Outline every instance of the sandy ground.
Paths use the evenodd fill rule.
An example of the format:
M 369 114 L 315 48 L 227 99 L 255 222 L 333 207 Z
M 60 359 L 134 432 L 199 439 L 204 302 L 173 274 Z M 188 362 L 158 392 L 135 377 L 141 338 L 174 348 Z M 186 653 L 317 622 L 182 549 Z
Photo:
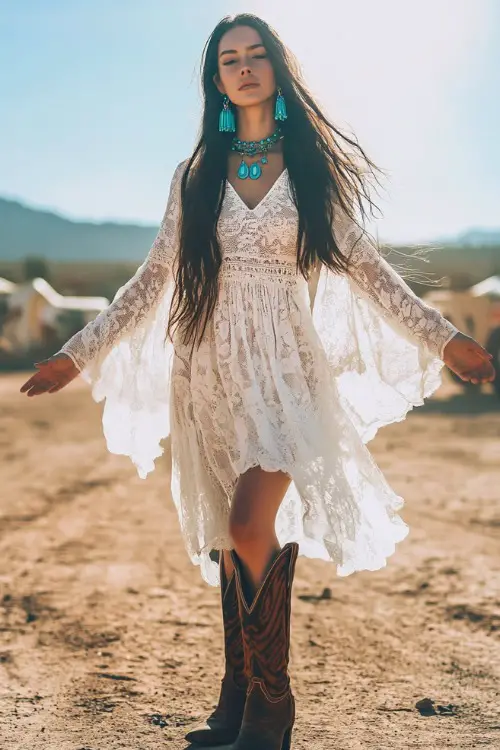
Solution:
M 26 374 L 0 376 L 1 523 L 0 528 L 0 743 L 1 750 L 90 750 L 188 748 L 182 736 L 209 713 L 217 698 L 222 669 L 222 630 L 218 589 L 206 586 L 184 550 L 169 490 L 169 446 L 155 473 L 140 481 L 128 459 L 108 454 L 101 431 L 100 406 L 91 401 L 87 385 L 80 380 L 58 394 L 31 399 L 18 393 Z M 293 741 L 294 750 L 500 748 L 500 405 L 488 387 L 467 396 L 446 377 L 440 391 L 401 423 L 383 428 L 369 446 L 392 485 L 407 500 L 401 515 L 412 529 L 383 570 L 339 578 L 332 564 L 298 557 L 293 599 L 291 669 L 298 710 Z M 325 586 L 332 588 L 332 598 L 320 597 Z

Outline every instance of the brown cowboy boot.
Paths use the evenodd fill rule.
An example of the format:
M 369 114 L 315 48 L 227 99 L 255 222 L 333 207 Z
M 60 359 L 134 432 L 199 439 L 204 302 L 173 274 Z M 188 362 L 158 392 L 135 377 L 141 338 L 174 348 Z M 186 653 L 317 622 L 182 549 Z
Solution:
M 232 750 L 289 750 L 291 746 L 291 735 L 295 717 L 295 702 L 291 689 L 288 669 L 290 638 L 291 594 L 296 561 L 299 547 L 297 542 L 290 542 L 283 547 L 269 569 L 252 602 L 248 603 L 245 594 L 245 574 L 236 552 L 232 550 L 231 554 L 235 570 L 241 620 L 246 668 L 249 679 L 249 684 L 241 728 L 236 742 L 230 746 Z
M 244 709 L 248 680 L 244 671 L 244 659 L 241 626 L 236 589 L 236 582 L 234 572 L 228 582 L 223 559 L 223 553 L 219 550 L 219 565 L 221 585 L 221 597 L 224 629 L 226 669 L 221 686 L 218 704 L 203 726 L 192 730 L 185 735 L 186 740 L 206 746 L 229 744 L 237 738 L 241 723 Z

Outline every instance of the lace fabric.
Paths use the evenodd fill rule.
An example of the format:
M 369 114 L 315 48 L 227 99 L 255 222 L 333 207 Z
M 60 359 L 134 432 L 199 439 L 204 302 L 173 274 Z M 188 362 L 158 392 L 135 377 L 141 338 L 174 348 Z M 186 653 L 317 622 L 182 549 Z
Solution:
M 130 280 L 118 290 L 111 304 L 94 319 L 67 341 L 59 350 L 71 358 L 81 372 L 81 376 L 92 386 L 92 396 L 96 402 L 105 401 L 103 413 L 103 430 L 109 452 L 130 456 L 141 479 L 154 469 L 154 460 L 164 453 L 160 441 L 170 433 L 169 407 L 170 379 L 173 355 L 173 343 L 165 340 L 173 288 L 172 269 L 178 243 L 180 204 L 180 181 L 187 159 L 176 167 L 171 183 L 166 208 L 156 237 L 145 260 Z
M 187 159 L 176 167 L 163 220 L 148 257 L 131 280 L 118 292 L 110 306 L 62 347 L 92 386 L 94 400 L 104 400 L 103 425 L 109 451 L 130 456 L 142 478 L 154 469 L 154 460 L 162 453 L 161 440 L 170 434 L 172 454 L 171 489 L 188 555 L 210 585 L 219 585 L 218 565 L 209 557 L 212 549 L 232 548 L 227 528 L 231 499 L 238 476 L 251 466 L 287 472 L 293 480 L 278 513 L 276 532 L 281 544 L 298 540 L 301 554 L 336 562 L 338 575 L 381 568 L 409 529 L 397 513 L 404 501 L 388 485 L 365 445 L 381 426 L 403 419 L 410 409 L 423 403 L 440 385 L 443 349 L 458 329 L 418 298 L 341 209 L 335 211 L 334 231 L 338 244 L 353 263 L 353 276 L 334 274 L 324 266 L 309 284 L 296 269 L 296 239 L 298 220 L 286 169 L 256 208 L 249 209 L 228 182 L 219 221 L 222 257 L 217 305 L 200 348 L 192 353 L 180 340 L 164 343 L 173 288 L 172 267 L 178 248 L 178 220 L 180 213 L 180 178 Z
M 364 442 L 371 440 L 380 427 L 402 420 L 413 407 L 421 405 L 441 384 L 444 348 L 459 330 L 454 325 L 416 295 L 379 252 L 367 236 L 347 215 L 340 206 L 336 206 L 334 224 L 335 239 L 351 264 L 351 275 L 336 275 L 323 266 L 309 287 L 316 286 L 313 310 L 314 325 L 328 358 L 343 406 Z

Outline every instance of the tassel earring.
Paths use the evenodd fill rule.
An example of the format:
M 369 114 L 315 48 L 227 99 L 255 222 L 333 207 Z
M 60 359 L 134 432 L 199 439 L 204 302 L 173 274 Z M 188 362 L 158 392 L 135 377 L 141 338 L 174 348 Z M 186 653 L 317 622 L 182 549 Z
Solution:
M 219 132 L 236 132 L 235 120 L 233 111 L 229 108 L 229 98 L 224 94 L 223 104 L 223 108 L 220 113 L 219 120 Z
M 277 90 L 278 91 L 278 95 L 276 100 L 275 113 L 274 119 L 278 121 L 283 121 L 287 119 L 287 113 L 285 100 L 282 94 L 280 86 Z

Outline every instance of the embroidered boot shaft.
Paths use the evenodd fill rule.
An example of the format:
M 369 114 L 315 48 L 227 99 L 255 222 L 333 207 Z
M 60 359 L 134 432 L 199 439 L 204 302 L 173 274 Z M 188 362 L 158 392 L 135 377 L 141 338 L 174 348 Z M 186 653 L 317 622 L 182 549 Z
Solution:
M 288 670 L 290 642 L 291 597 L 293 580 L 299 544 L 292 542 L 285 545 L 275 559 L 251 603 L 247 600 L 244 592 L 246 588 L 243 569 L 236 551 L 231 552 L 235 573 L 242 629 L 246 669 L 249 679 L 249 684 L 241 730 L 231 750 L 288 750 L 291 746 L 291 734 L 295 718 L 295 703 L 291 688 Z
M 236 581 L 234 572 L 228 580 L 224 564 L 222 551 L 219 551 L 220 558 L 219 563 L 221 586 L 221 596 L 224 631 L 225 657 L 225 673 L 222 679 L 218 704 L 203 726 L 192 730 L 184 736 L 187 741 L 207 746 L 229 744 L 237 738 L 243 716 L 248 680 L 245 673 L 242 633 L 236 587 Z

